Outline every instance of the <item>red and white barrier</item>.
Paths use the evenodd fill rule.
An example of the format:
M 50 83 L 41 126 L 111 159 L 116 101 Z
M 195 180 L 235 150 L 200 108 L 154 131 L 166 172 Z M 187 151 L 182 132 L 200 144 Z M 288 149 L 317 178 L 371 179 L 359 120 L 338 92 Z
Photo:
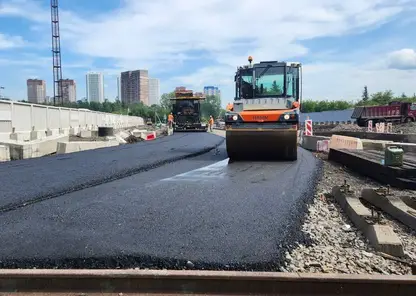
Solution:
M 149 141 L 147 140 L 152 140 L 156 139 L 156 132 L 154 131 L 152 132 L 147 132 L 145 135 L 144 140 Z
M 318 143 L 317 144 L 316 151 L 319 152 L 329 153 L 330 140 L 320 140 L 316 142 Z
M 305 121 L 305 135 L 307 136 L 311 136 L 313 135 L 312 120 L 308 120 L 310 119 L 306 120 Z
M 376 123 L 376 132 L 379 133 L 384 133 L 385 131 L 385 123 L 383 122 L 379 123 Z
M 367 132 L 372 132 L 373 130 L 373 121 L 371 120 L 368 121 Z

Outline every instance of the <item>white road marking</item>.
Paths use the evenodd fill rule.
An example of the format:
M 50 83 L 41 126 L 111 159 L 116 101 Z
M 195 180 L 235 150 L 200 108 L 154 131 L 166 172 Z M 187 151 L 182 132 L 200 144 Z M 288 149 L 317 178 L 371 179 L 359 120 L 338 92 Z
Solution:
M 218 162 L 214 163 L 214 164 L 197 169 L 191 171 L 176 175 L 172 177 L 159 180 L 162 181 L 172 181 L 179 182 L 177 181 L 184 182 L 182 181 L 199 182 L 208 180 L 212 181 L 213 180 L 223 179 L 227 173 L 225 169 L 227 167 L 229 159 L 228 158 Z

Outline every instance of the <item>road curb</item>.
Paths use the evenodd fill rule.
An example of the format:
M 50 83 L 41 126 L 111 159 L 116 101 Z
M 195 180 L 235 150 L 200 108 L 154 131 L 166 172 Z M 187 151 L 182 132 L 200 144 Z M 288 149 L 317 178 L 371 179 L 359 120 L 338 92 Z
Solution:
M 370 243 L 376 250 L 393 256 L 400 257 L 404 256 L 403 244 L 400 239 L 390 226 L 384 225 L 380 225 L 374 222 L 374 218 L 370 210 L 361 203 L 360 199 L 356 197 L 354 192 L 349 191 L 346 186 L 334 186 L 332 190 L 332 194 L 354 224 L 364 235 L 368 239 Z
M 220 138 L 217 144 L 206 147 L 194 152 L 183 155 L 170 158 L 148 164 L 131 169 L 126 170 L 118 173 L 112 176 L 80 184 L 80 185 L 72 187 L 69 189 L 57 191 L 52 194 L 48 194 L 31 199 L 30 200 L 20 201 L 16 203 L 10 203 L 0 207 L 0 213 L 4 213 L 7 212 L 36 203 L 46 200 L 54 198 L 67 194 L 103 184 L 125 178 L 143 172 L 156 168 L 160 167 L 166 164 L 198 156 L 207 153 L 221 145 L 225 140 L 223 137 L 217 136 Z

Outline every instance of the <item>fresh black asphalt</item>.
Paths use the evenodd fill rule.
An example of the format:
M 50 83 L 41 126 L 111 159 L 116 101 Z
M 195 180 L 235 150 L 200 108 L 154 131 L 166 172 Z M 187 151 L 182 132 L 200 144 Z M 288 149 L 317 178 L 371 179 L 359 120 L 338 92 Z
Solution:
M 218 149 L 197 157 L 178 161 L 122 179 L 77 191 L 0 214 L 0 267 L 5 268 L 127 268 L 136 267 L 180 269 L 185 268 L 212 269 L 275 270 L 281 262 L 285 249 L 295 242 L 303 239 L 300 228 L 306 205 L 313 197 L 316 180 L 320 174 L 320 162 L 309 152 L 299 148 L 299 159 L 295 162 L 242 162 L 228 163 L 224 143 Z
M 208 133 L 178 133 L 171 136 L 130 145 L 125 145 L 54 156 L 0 163 L 0 178 L 1 182 L 0 199 L 0 213 L 31 202 L 37 201 L 118 179 L 180 159 L 206 152 L 222 143 L 224 139 L 218 136 Z

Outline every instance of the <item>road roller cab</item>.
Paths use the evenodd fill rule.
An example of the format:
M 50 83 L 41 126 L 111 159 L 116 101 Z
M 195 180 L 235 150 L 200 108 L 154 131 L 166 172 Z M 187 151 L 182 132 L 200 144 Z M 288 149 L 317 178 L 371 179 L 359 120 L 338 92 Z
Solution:
M 235 77 L 235 98 L 232 107 L 227 109 L 225 116 L 226 138 L 227 151 L 230 159 L 237 160 L 259 158 L 297 160 L 297 133 L 299 126 L 299 110 L 301 99 L 302 75 L 300 62 L 287 62 L 269 61 L 252 64 L 252 58 L 249 57 L 250 65 L 238 67 Z

